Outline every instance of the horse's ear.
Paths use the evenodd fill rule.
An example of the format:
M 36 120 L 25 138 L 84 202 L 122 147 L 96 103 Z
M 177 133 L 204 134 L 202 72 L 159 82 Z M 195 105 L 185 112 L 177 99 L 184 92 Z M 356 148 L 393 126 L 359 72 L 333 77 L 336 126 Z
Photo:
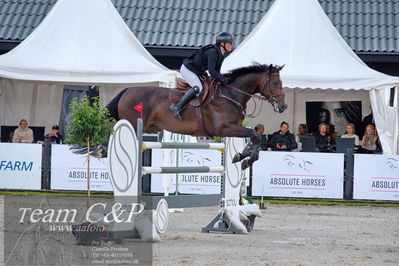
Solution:
M 274 68 L 273 64 L 270 64 L 267 69 L 268 74 L 269 73 L 272 73 Z
M 277 66 L 276 69 L 277 71 L 281 71 L 281 69 L 283 69 L 285 65 L 285 64 L 281 66 Z

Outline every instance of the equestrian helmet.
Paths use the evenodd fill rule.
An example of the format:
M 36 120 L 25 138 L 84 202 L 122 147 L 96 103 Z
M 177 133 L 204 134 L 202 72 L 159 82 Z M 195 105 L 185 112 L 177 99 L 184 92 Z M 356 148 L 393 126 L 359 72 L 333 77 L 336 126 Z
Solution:
M 219 44 L 223 42 L 232 43 L 233 43 L 233 37 L 230 33 L 226 32 L 223 32 L 219 33 L 216 37 L 216 44 Z

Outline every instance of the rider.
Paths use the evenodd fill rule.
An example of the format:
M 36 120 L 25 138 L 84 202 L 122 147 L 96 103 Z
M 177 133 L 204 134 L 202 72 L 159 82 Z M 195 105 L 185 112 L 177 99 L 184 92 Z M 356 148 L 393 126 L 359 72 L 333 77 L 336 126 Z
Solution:
M 206 71 L 207 69 L 211 76 L 218 80 L 221 83 L 227 83 L 228 79 L 221 75 L 220 71 L 224 58 L 232 52 L 233 48 L 233 37 L 230 33 L 222 32 L 216 36 L 216 45 L 209 45 L 205 46 L 188 58 L 184 60 L 180 70 L 182 76 L 191 87 L 185 94 L 180 101 L 171 105 L 171 109 L 177 119 L 182 120 L 180 113 L 186 104 L 194 98 L 199 95 L 203 88 L 199 77 L 207 76 Z

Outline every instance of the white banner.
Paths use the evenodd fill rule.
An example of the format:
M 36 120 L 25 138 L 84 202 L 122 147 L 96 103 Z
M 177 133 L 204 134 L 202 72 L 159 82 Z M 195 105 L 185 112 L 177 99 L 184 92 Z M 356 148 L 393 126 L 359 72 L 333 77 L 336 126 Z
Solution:
M 289 197 L 324 198 L 343 198 L 343 180 L 344 158 L 344 154 L 322 153 L 288 152 L 271 152 L 261 151 L 259 160 L 254 163 L 253 167 L 252 196 L 266 196 Z
M 52 144 L 51 169 L 51 189 L 70 190 L 78 190 L 87 191 L 87 154 L 81 155 L 75 154 L 70 150 L 68 145 L 62 145 Z M 107 162 L 108 164 L 107 158 L 103 158 L 99 159 L 92 157 L 90 159 L 90 184 L 91 190 L 98 191 L 113 191 L 113 190 L 109 177 Z
M 390 200 L 399 200 L 399 155 L 384 155 L 362 154 L 356 154 L 354 164 L 354 185 L 353 198 L 356 199 Z
M 0 143 L 0 188 L 5 189 L 19 189 L 40 190 L 41 188 L 42 153 L 42 144 L 12 143 Z
M 190 174 L 178 174 L 178 189 L 180 193 L 199 194 L 216 194 L 220 193 L 220 182 L 221 178 L 220 174 L 212 173 L 192 173 Z M 218 166 L 222 165 L 221 154 L 218 150 L 203 150 L 183 149 L 178 151 L 179 158 L 178 166 Z M 166 151 L 161 149 L 152 149 L 152 167 L 169 166 L 176 166 L 175 164 L 171 165 L 165 165 L 165 157 L 170 159 L 171 163 L 173 161 L 170 157 L 176 156 L 176 150 L 170 150 Z M 164 193 L 164 188 L 161 174 L 151 174 L 151 192 Z M 168 190 L 169 193 L 174 193 L 176 189 L 176 175 L 171 175 L 170 186 Z

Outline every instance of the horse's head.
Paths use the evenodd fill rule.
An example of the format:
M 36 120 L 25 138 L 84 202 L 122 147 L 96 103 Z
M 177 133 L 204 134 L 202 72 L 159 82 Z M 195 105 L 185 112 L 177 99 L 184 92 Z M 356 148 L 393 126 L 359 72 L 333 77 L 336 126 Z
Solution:
M 276 66 L 270 65 L 266 72 L 263 80 L 259 86 L 259 93 L 263 95 L 271 104 L 276 112 L 282 113 L 288 106 L 285 101 L 285 96 L 282 83 L 279 72 L 284 66 Z

